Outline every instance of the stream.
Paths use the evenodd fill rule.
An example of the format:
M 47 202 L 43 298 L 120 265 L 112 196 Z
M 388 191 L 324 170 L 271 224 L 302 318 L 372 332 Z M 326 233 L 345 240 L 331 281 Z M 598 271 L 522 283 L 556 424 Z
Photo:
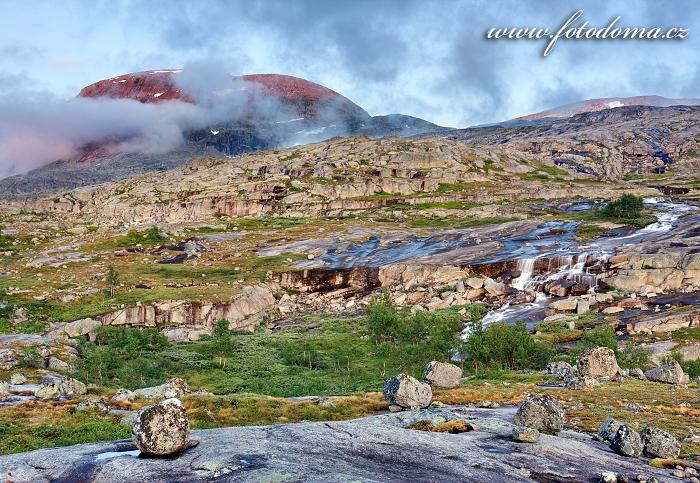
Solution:
M 520 272 L 520 276 L 512 280 L 512 286 L 520 291 L 531 290 L 549 281 L 565 279 L 588 285 L 593 292 L 597 284 L 597 276 L 588 272 L 585 266 L 587 261 L 593 260 L 602 262 L 614 254 L 617 248 L 653 240 L 667 233 L 677 226 L 679 218 L 697 208 L 686 204 L 676 203 L 648 197 L 644 202 L 645 206 L 653 211 L 658 221 L 631 233 L 608 237 L 601 237 L 587 244 L 583 250 L 579 250 L 576 243 L 559 243 L 554 247 L 550 244 L 547 249 L 541 250 L 540 240 L 529 240 L 524 242 L 526 247 L 515 248 L 514 252 L 519 255 L 528 252 L 537 252 L 532 256 L 517 258 L 517 267 Z M 552 298 L 538 291 L 534 302 L 512 305 L 508 303 L 497 309 L 489 311 L 483 319 L 483 326 L 499 322 L 513 322 L 521 320 L 529 326 L 544 318 L 545 311 Z M 537 258 L 556 259 L 557 270 L 534 276 L 533 271 Z

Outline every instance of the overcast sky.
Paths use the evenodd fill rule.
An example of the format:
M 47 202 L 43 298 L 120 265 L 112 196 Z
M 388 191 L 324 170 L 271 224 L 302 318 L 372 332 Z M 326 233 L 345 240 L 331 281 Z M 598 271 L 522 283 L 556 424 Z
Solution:
M 311 79 L 342 93 L 374 115 L 398 112 L 418 116 L 444 125 L 463 126 L 502 120 L 586 98 L 656 94 L 671 97 L 700 97 L 699 42 L 700 11 L 696 1 L 516 1 L 339 0 L 183 1 L 36 1 L 0 0 L 0 95 L 21 96 L 24 90 L 45 91 L 66 99 L 75 95 L 82 86 L 103 78 L 134 71 L 179 67 L 193 61 L 215 61 L 232 74 L 257 73 L 283 73 Z M 560 41 L 547 59 L 541 56 L 545 41 L 485 41 L 484 34 L 488 28 L 502 26 L 547 27 L 554 31 L 576 8 L 584 9 L 584 16 L 593 26 L 604 26 L 614 17 L 622 14 L 622 26 L 686 27 L 690 33 L 684 41 Z

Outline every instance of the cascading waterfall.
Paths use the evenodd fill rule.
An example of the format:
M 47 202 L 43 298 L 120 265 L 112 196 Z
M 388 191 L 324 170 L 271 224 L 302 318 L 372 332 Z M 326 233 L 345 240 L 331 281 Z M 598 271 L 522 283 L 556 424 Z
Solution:
M 517 261 L 517 268 L 520 272 L 520 276 L 512 280 L 512 286 L 517 289 L 521 291 L 528 288 L 528 282 L 531 280 L 534 268 L 535 258 L 527 258 L 525 259 L 521 259 Z

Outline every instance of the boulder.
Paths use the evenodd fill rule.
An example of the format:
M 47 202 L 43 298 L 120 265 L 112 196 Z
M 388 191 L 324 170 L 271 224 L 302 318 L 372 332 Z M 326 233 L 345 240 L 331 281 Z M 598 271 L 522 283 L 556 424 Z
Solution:
M 61 391 L 58 384 L 42 384 L 39 388 L 35 390 L 34 395 L 38 400 L 42 401 L 57 400 L 61 398 Z
M 512 432 L 512 436 L 514 441 L 518 442 L 529 443 L 534 443 L 538 441 L 540 437 L 540 432 L 536 429 L 527 427 L 519 426 L 514 426 Z
M 66 336 L 72 338 L 86 335 L 93 331 L 97 327 L 102 326 L 101 322 L 98 321 L 91 318 L 86 318 L 67 323 L 63 326 L 61 332 Z
M 63 378 L 59 384 L 58 384 L 61 395 L 67 399 L 72 399 L 78 396 L 83 395 L 87 393 L 87 388 L 85 384 L 75 379 L 71 378 Z
M 566 298 L 568 299 L 558 300 L 553 302 L 548 306 L 555 310 L 560 311 L 571 312 L 576 310 L 578 303 L 577 299 L 573 298 Z
M 577 304 L 576 309 L 577 314 L 583 314 L 587 313 L 590 309 L 590 301 L 586 300 L 581 299 L 583 300 L 578 300 Z
M 426 366 L 423 373 L 422 381 L 427 383 L 434 388 L 453 388 L 458 386 L 463 375 L 463 371 L 460 367 L 453 364 L 435 361 L 431 361 Z
M 490 278 L 486 278 L 484 282 L 484 290 L 491 295 L 503 295 L 507 292 L 507 288 L 505 284 L 496 281 Z
M 610 443 L 610 448 L 617 453 L 624 456 L 637 458 L 642 454 L 643 446 L 640 434 L 625 424 L 619 425 L 619 427 L 613 439 Z
M 646 380 L 646 377 L 644 373 L 641 368 L 631 368 L 633 369 L 629 369 L 629 376 L 640 380 Z
M 423 383 L 412 377 L 404 373 L 402 373 L 388 380 L 384 383 L 383 390 L 385 398 L 391 406 L 397 406 L 404 409 L 410 409 L 425 408 L 429 406 L 432 398 L 432 390 L 429 384 Z
M 615 306 L 609 306 L 611 307 L 607 307 L 601 311 L 602 313 L 607 315 L 612 314 L 614 314 L 624 312 L 625 309 L 623 307 Z
M 109 406 L 106 400 L 98 397 L 93 397 L 80 402 L 76 407 L 76 412 L 87 411 L 91 410 L 100 412 L 104 413 L 108 413 L 110 410 Z
M 688 377 L 684 372 L 678 361 L 672 360 L 671 361 L 649 370 L 645 372 L 646 378 L 651 381 L 660 382 L 671 384 L 680 384 L 688 382 Z
M 563 428 L 564 420 L 564 411 L 558 401 L 550 395 L 540 394 L 528 395 L 517 411 L 514 421 L 516 425 L 532 428 L 544 433 L 551 434 L 556 434 Z
M 466 279 L 466 284 L 470 287 L 474 289 L 481 289 L 484 285 L 484 279 L 479 277 L 471 277 Z
M 583 376 L 575 374 L 572 374 L 565 378 L 565 388 L 573 390 L 578 390 L 590 388 L 598 385 L 598 381 L 594 377 L 588 376 Z
M 121 403 L 130 403 L 134 401 L 136 397 L 136 395 L 134 392 L 127 389 L 122 388 L 117 390 L 117 392 L 112 396 L 110 400 L 114 402 Z
M 644 446 L 643 451 L 645 455 L 651 458 L 677 458 L 680 452 L 681 446 L 677 439 L 669 433 L 660 429 L 651 427 L 647 427 L 640 432 L 641 439 Z
M 15 385 L 20 385 L 24 384 L 28 381 L 27 380 L 26 376 L 22 373 L 17 372 L 12 374 L 10 380 L 10 384 Z
M 600 440 L 609 444 L 612 442 L 618 430 L 622 423 L 611 417 L 609 417 L 603 422 L 598 431 L 597 436 Z
M 7 397 L 9 394 L 9 386 L 8 382 L 0 381 L 0 399 Z
M 176 398 L 170 398 L 153 405 L 147 406 L 138 411 L 137 415 L 132 427 L 132 439 L 137 448 L 144 454 L 155 456 L 165 456 L 177 453 L 186 449 L 189 435 L 189 420 L 182 402 Z
M 596 377 L 613 377 L 617 375 L 620 369 L 617 363 L 615 354 L 613 350 L 607 347 L 598 347 L 587 350 L 577 357 L 577 365 L 579 374 L 583 376 Z
M 568 363 L 564 361 L 557 361 L 553 362 L 550 362 L 547 367 L 547 372 L 561 379 L 565 380 L 570 377 L 571 377 L 577 373 L 576 369 Z
M 190 392 L 190 390 L 186 382 L 180 378 L 174 378 L 158 386 L 137 389 L 133 391 L 136 397 L 139 397 L 147 399 L 160 399 L 181 398 L 186 394 Z

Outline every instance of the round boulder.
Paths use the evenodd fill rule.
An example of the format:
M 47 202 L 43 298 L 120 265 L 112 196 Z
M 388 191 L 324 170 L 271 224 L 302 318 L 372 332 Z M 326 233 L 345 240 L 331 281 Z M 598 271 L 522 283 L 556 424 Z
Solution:
M 435 361 L 431 361 L 426 366 L 423 373 L 422 380 L 434 388 L 453 388 L 458 386 L 463 375 L 463 371 L 460 367 L 453 364 Z
M 118 403 L 130 403 L 135 400 L 136 396 L 134 392 L 127 389 L 122 388 L 117 390 L 117 392 L 111 397 L 111 401 Z
M 425 408 L 429 406 L 432 399 L 432 390 L 429 384 L 423 383 L 412 377 L 404 373 L 402 373 L 388 380 L 384 383 L 383 390 L 385 398 L 391 406 L 397 406 L 404 409 L 412 409 Z
M 618 373 L 620 369 L 617 363 L 615 354 L 613 350 L 607 347 L 598 347 L 587 350 L 577 358 L 577 365 L 578 371 L 581 376 L 598 377 L 614 377 Z
M 669 433 L 660 429 L 651 427 L 647 427 L 639 433 L 644 447 L 643 451 L 646 456 L 653 458 L 677 458 L 680 452 L 681 446 L 677 439 Z
M 155 456 L 164 456 L 180 452 L 186 449 L 189 433 L 189 421 L 184 407 L 179 399 L 171 398 L 143 408 L 139 410 L 132 427 L 132 439 L 137 448 L 143 453 Z
M 637 458 L 642 454 L 643 446 L 640 435 L 634 430 L 623 423 L 618 429 L 610 445 L 610 448 L 617 453 L 624 456 Z
M 37 399 L 42 401 L 57 400 L 61 399 L 61 391 L 59 385 L 55 384 L 42 384 L 39 388 L 35 390 L 34 394 Z
M 680 364 L 675 360 L 671 360 L 671 361 L 649 370 L 644 374 L 649 381 L 661 382 L 671 384 L 682 384 L 688 382 L 688 377 L 684 372 Z
M 89 398 L 79 403 L 76 407 L 76 412 L 89 411 L 93 411 L 105 413 L 109 413 L 110 409 L 107 401 L 102 398 L 96 397 L 92 397 L 94 398 Z
M 550 395 L 542 394 L 528 395 L 517 411 L 514 421 L 516 425 L 535 429 L 541 432 L 549 434 L 556 434 L 563 428 L 564 420 L 564 410 L 556 399 Z

